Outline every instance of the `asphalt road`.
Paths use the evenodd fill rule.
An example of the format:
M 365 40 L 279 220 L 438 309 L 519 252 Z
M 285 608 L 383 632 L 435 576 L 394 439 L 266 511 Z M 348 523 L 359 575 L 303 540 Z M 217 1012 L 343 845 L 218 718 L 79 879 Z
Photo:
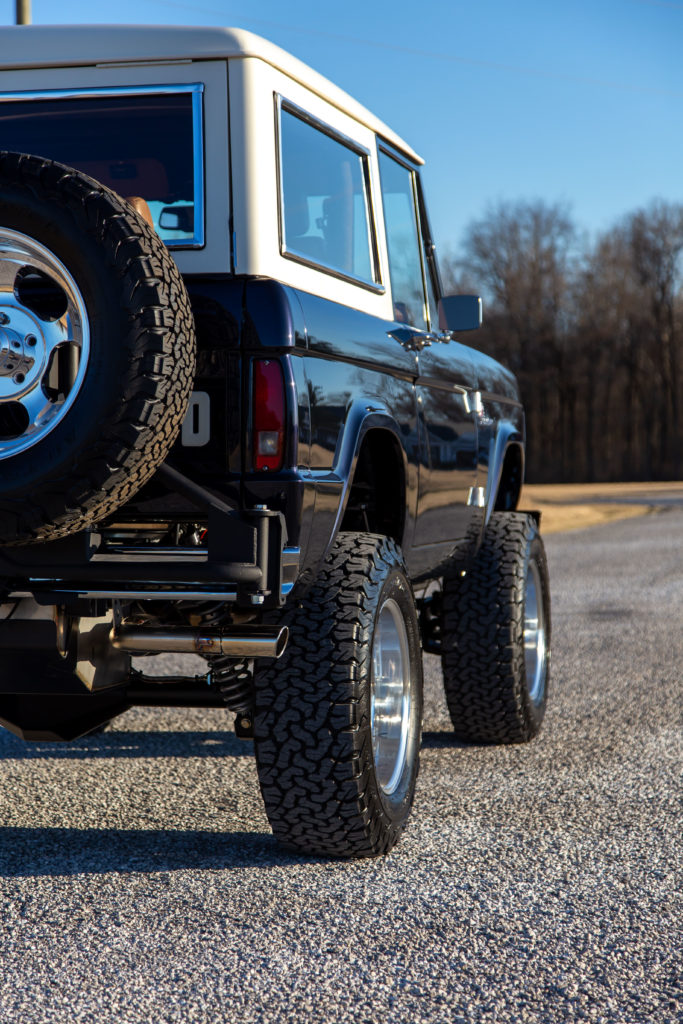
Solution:
M 465 748 L 452 741 L 439 691 L 438 662 L 428 658 L 428 701 L 418 798 L 410 829 L 387 859 L 348 863 L 294 857 L 276 846 L 262 812 L 250 744 L 235 740 L 222 713 L 132 710 L 103 735 L 66 746 L 24 744 L 7 733 L 0 734 L 0 953 L 0 1021 L 139 1024 L 175 1022 L 431 1022 L 671 1022 L 683 1020 L 682 898 L 683 876 L 682 821 L 683 509 L 548 538 L 554 605 L 553 699 L 541 737 L 525 748 Z

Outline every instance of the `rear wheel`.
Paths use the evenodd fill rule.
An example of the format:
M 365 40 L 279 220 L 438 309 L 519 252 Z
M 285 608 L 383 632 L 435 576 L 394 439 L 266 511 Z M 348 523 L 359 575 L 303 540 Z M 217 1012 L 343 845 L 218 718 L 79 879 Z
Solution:
M 544 548 L 534 517 L 521 513 L 492 513 L 479 554 L 465 574 L 456 570 L 444 577 L 442 619 L 442 660 L 445 694 L 455 734 L 465 741 L 483 743 L 518 743 L 528 741 L 538 733 L 546 709 L 550 658 L 550 605 L 548 572 Z
M 350 857 L 370 856 L 388 852 L 400 837 L 411 809 L 417 777 L 422 715 L 422 666 L 418 624 L 412 592 L 398 546 L 387 538 L 365 533 L 340 534 L 318 578 L 303 602 L 288 614 L 290 637 L 284 656 L 270 668 L 257 670 L 255 732 L 257 769 L 266 810 L 275 835 L 289 845 L 309 853 Z

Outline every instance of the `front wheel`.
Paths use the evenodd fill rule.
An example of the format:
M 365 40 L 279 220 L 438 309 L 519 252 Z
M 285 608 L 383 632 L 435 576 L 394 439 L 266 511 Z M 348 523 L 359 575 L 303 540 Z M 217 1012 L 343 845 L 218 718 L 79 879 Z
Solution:
M 422 712 L 422 664 L 419 631 L 413 595 L 400 551 L 392 540 L 367 533 L 341 533 L 306 599 L 288 614 L 290 637 L 284 656 L 271 667 L 257 670 L 256 681 L 255 748 L 259 782 L 274 835 L 289 845 L 309 853 L 348 857 L 372 856 L 388 852 L 398 840 L 411 810 L 418 768 Z
M 479 553 L 466 573 L 455 569 L 444 577 L 442 621 L 442 661 L 445 695 L 456 736 L 470 743 L 518 743 L 528 741 L 539 732 L 547 703 L 550 654 L 550 602 L 547 564 L 543 544 L 534 518 L 526 513 L 492 513 Z

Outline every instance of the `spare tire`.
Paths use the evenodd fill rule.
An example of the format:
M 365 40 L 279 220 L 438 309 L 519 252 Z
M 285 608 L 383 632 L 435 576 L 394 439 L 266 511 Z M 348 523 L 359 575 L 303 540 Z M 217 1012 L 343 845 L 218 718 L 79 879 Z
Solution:
M 113 192 L 73 168 L 32 156 L 0 151 L 0 544 L 22 544 L 55 539 L 78 531 L 108 515 L 132 497 L 166 457 L 185 415 L 195 367 L 195 340 L 192 313 L 183 281 L 165 245 L 132 206 Z

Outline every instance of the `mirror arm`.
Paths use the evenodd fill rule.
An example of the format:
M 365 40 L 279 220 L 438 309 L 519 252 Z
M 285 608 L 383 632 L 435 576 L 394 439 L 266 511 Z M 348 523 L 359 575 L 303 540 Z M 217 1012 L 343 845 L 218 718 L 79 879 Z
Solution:
M 453 336 L 453 332 L 449 330 L 441 330 L 438 332 L 430 332 L 423 336 L 425 340 L 425 345 L 430 345 L 433 343 L 447 343 L 451 341 Z

